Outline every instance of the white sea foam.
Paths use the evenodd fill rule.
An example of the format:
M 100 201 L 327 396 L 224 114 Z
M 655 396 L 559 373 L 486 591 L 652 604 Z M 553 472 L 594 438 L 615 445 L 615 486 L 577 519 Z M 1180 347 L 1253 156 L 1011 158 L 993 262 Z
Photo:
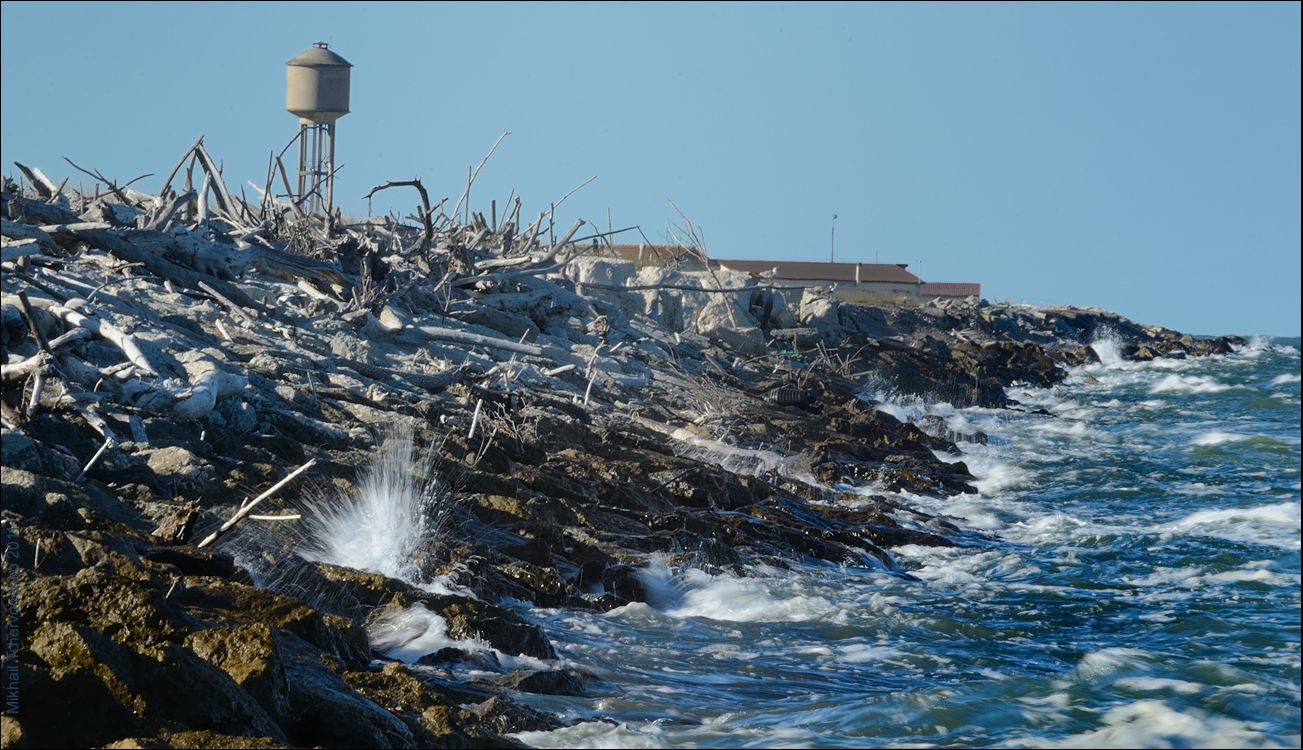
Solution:
M 1300 383 L 1303 378 L 1298 374 L 1284 374 L 1274 377 L 1270 384 L 1273 386 L 1277 386 L 1292 383 Z
M 838 659 L 844 663 L 855 663 L 876 662 L 902 664 L 910 655 L 899 649 L 890 646 L 874 644 L 857 643 L 838 647 Z
M 1218 584 L 1231 584 L 1247 582 L 1253 582 L 1264 583 L 1276 586 L 1284 585 L 1288 582 L 1290 577 L 1284 576 L 1265 569 L 1242 569 L 1200 576 L 1197 581 Z M 1296 585 L 1298 576 L 1293 576 L 1294 581 Z
M 1132 585 L 1148 588 L 1156 588 L 1167 589 L 1175 585 L 1189 586 L 1202 571 L 1194 567 L 1184 566 L 1173 568 L 1159 568 L 1144 576 L 1127 576 L 1122 579 Z
M 448 634 L 447 623 L 442 616 L 429 610 L 420 602 L 401 610 L 385 612 L 373 620 L 367 628 L 372 648 L 386 655 L 407 663 L 413 663 L 422 656 L 451 646 L 469 653 L 492 653 L 505 668 L 548 669 L 548 663 L 538 658 L 499 651 L 480 638 L 454 639 Z
M 614 724 L 598 721 L 591 721 L 552 731 L 521 732 L 509 735 L 529 746 L 541 748 L 658 748 L 670 747 L 663 737 L 661 728 L 656 723 L 647 723 L 637 728 L 624 723 Z
M 1081 680 L 1090 680 L 1146 665 L 1153 658 L 1148 652 L 1138 649 L 1118 647 L 1105 649 L 1089 653 L 1082 657 L 1072 673 L 1072 677 Z
M 1091 428 L 1086 422 L 1061 415 L 1058 420 L 1048 420 L 1031 425 L 1030 429 L 1039 432 L 1072 438 L 1098 437 L 1099 433 Z
M 1220 445 L 1226 443 L 1244 440 L 1247 436 L 1215 430 L 1199 433 L 1190 441 L 1191 445 L 1200 447 Z
M 1273 346 L 1271 337 L 1260 335 L 1252 335 L 1244 347 L 1242 351 L 1263 351 L 1271 349 Z
M 1007 524 L 991 505 L 979 499 L 966 499 L 972 496 L 958 496 L 945 506 L 945 514 L 952 518 L 961 520 L 966 528 L 990 531 L 998 530 L 1004 528 Z
M 892 550 L 903 560 L 909 560 L 920 567 L 910 569 L 911 574 L 924 581 L 930 586 L 948 592 L 960 591 L 974 598 L 983 598 L 998 592 L 1002 578 L 1015 576 L 1014 571 L 1020 568 L 1024 561 L 1017 553 L 1000 550 L 977 552 L 970 549 L 929 547 L 906 545 Z
M 1198 511 L 1176 521 L 1159 526 L 1154 530 L 1165 535 L 1189 534 L 1211 536 L 1236 541 L 1265 544 L 1285 549 L 1300 550 L 1300 503 L 1295 501 L 1276 504 L 1255 506 L 1246 508 L 1232 508 Z
M 1170 691 L 1187 695 L 1198 694 L 1208 688 L 1204 684 L 1168 678 L 1148 677 L 1127 677 L 1115 680 L 1114 685 L 1122 689 L 1140 692 L 1149 692 Z
M 1245 583 L 1259 583 L 1277 587 L 1298 586 L 1300 575 L 1280 573 L 1267 569 L 1268 561 L 1260 561 L 1248 564 L 1238 569 L 1213 573 L 1194 567 L 1161 568 L 1145 576 L 1123 578 L 1130 584 L 1151 589 L 1162 598 L 1170 598 L 1175 589 L 1191 590 L 1207 587 L 1221 587 L 1234 586 Z
M 481 652 L 490 650 L 488 644 L 481 640 L 465 640 L 453 639 L 448 635 L 446 622 L 443 617 L 429 610 L 422 604 L 418 603 L 397 611 L 387 612 L 376 618 L 367 628 L 372 648 L 406 663 L 413 663 L 422 656 L 446 647 L 454 647 L 469 652 Z
M 716 620 L 740 622 L 762 621 L 771 622 L 799 622 L 824 618 L 837 612 L 837 607 L 824 597 L 785 590 L 796 581 L 791 577 L 741 577 L 730 574 L 714 575 L 693 568 L 674 575 L 662 564 L 654 564 L 640 572 L 640 578 L 647 587 L 649 603 L 668 616 L 679 618 L 699 617 Z M 762 566 L 754 571 L 763 572 Z
M 1224 491 L 1217 487 L 1198 482 L 1192 482 L 1173 487 L 1172 491 L 1182 495 L 1201 496 L 1208 496 L 1220 494 Z
M 1149 392 L 1154 394 L 1161 393 L 1216 393 L 1229 390 L 1230 386 L 1219 382 L 1208 376 L 1193 375 L 1185 376 L 1174 374 L 1165 376 L 1150 388 Z
M 966 464 L 977 479 L 975 486 L 983 496 L 992 497 L 1027 485 L 1032 480 L 1032 474 L 1016 464 L 1003 460 L 994 452 L 975 453 L 965 457 Z
M 1256 722 L 1211 715 L 1199 709 L 1189 708 L 1178 711 L 1162 700 L 1146 699 L 1109 708 L 1101 718 L 1102 728 L 1082 733 L 1054 742 L 1032 741 L 1032 746 L 1083 748 L 1118 747 L 1281 747 L 1262 732 L 1263 725 Z M 1298 735 L 1294 735 L 1291 745 L 1298 746 Z

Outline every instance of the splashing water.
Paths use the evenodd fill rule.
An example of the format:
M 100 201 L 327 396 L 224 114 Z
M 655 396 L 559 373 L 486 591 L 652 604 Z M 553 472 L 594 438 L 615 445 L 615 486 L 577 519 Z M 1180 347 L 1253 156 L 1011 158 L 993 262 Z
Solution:
M 1116 368 L 1124 364 L 1124 360 L 1119 349 L 1118 340 L 1111 335 L 1101 337 L 1089 344 L 1099 358 L 1101 365 L 1107 368 Z
M 1230 356 L 1124 363 L 1106 334 L 1094 346 L 1102 361 L 1073 370 L 1080 378 L 1051 389 L 1018 388 L 1007 394 L 1039 412 L 968 408 L 896 398 L 874 383 L 865 392 L 905 417 L 938 417 L 953 431 L 989 434 L 988 444 L 964 443 L 962 459 L 977 478 L 980 494 L 941 499 L 898 493 L 901 504 L 953 521 L 955 547 L 906 545 L 890 549 L 909 579 L 868 568 L 747 560 L 744 571 L 677 570 L 655 562 L 640 573 L 648 601 L 601 613 L 562 609 L 534 609 L 559 653 L 620 687 L 585 699 L 537 697 L 537 705 L 587 721 L 553 732 L 523 732 L 513 736 L 539 747 L 864 746 L 911 747 L 1299 747 L 1299 478 L 1298 341 L 1272 340 Z M 841 488 L 838 502 L 850 503 L 854 488 Z
M 453 493 L 434 473 L 430 458 L 419 460 L 415 457 L 411 429 L 395 428 L 383 437 L 382 447 L 359 479 L 356 492 L 338 494 L 317 503 L 306 519 L 304 540 L 298 550 L 306 559 L 380 573 L 418 585 L 428 582 L 427 563 L 440 545 L 455 499 Z

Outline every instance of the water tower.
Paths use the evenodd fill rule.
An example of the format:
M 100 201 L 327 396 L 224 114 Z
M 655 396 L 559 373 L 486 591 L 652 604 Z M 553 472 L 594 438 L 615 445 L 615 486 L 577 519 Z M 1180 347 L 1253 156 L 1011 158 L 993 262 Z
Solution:
M 335 122 L 349 112 L 350 71 L 352 64 L 330 50 L 325 42 L 318 42 L 287 62 L 287 88 L 286 109 L 300 120 L 298 173 L 296 201 L 313 192 L 313 198 L 306 206 L 311 212 L 323 209 L 328 212 L 333 208 L 333 183 L 335 167 Z

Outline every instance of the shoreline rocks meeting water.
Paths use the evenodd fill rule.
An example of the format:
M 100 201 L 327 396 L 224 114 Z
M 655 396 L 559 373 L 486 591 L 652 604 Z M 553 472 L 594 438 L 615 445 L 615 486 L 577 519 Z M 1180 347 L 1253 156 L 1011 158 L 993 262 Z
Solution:
M 900 544 L 962 546 L 962 534 L 948 520 L 906 506 L 897 492 L 946 497 L 976 492 L 962 448 L 987 436 L 955 433 L 936 420 L 900 421 L 873 399 L 887 394 L 997 409 L 1025 408 L 1005 394 L 1011 385 L 1050 387 L 1099 354 L 1090 344 L 1108 339 L 1126 360 L 1225 354 L 1244 341 L 1193 337 L 1093 309 L 1015 305 L 968 299 L 850 304 L 815 286 L 794 298 L 745 273 L 638 265 L 601 254 L 609 235 L 523 216 L 519 199 L 503 217 L 443 212 L 416 180 L 381 187 L 418 187 L 422 204 L 413 220 L 317 218 L 273 197 L 254 203 L 229 193 L 200 140 L 186 155 L 203 184 L 147 194 L 109 182 L 94 195 L 71 193 L 25 166 L 28 187 L 5 181 L 3 200 L 3 488 L 7 647 L 3 667 L 17 711 L 4 714 L 4 746 L 218 747 L 511 747 L 513 733 L 560 728 L 564 720 L 519 701 L 521 693 L 592 695 L 620 689 L 559 660 L 549 635 L 526 618 L 528 605 L 607 611 L 649 597 L 641 570 L 650 560 L 745 575 L 744 563 L 854 565 L 905 578 L 889 551 Z

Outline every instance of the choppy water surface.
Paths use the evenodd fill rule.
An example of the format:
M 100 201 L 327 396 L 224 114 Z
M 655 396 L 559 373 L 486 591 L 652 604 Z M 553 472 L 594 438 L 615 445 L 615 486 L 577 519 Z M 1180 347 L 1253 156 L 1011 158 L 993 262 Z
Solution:
M 966 445 L 964 459 L 980 480 L 981 495 L 945 500 L 910 496 L 907 503 L 950 518 L 968 531 L 961 549 L 902 547 L 892 551 L 915 582 L 878 570 L 840 567 L 754 568 L 746 578 L 664 568 L 653 572 L 654 600 L 603 614 L 533 609 L 567 662 L 611 680 L 612 686 L 589 699 L 529 697 L 536 704 L 576 718 L 610 717 L 619 723 L 590 721 L 556 732 L 518 735 L 529 744 L 551 747 L 760 746 L 1300 746 L 1300 376 L 1299 341 L 1258 341 L 1235 356 L 1122 364 L 1103 344 L 1104 363 L 1077 370 L 1067 385 L 1051 390 L 1010 389 L 1010 396 L 1055 416 L 895 403 L 898 412 L 939 414 L 961 433 L 981 429 L 997 439 L 987 446 Z

